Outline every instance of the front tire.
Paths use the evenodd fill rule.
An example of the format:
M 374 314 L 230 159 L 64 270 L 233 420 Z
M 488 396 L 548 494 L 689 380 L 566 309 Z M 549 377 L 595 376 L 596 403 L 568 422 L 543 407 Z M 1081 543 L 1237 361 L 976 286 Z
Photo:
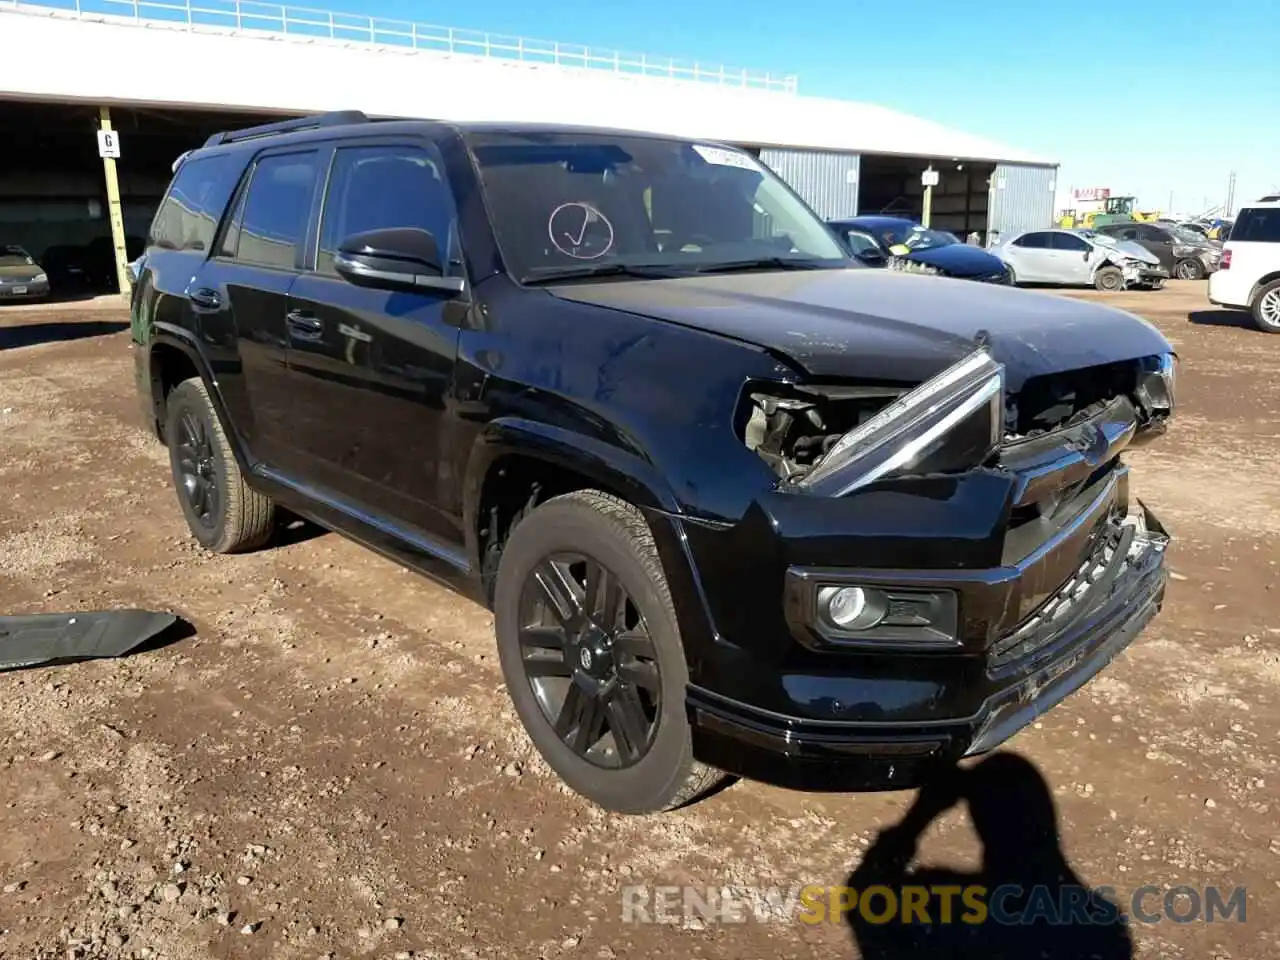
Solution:
M 1118 292 L 1124 289 L 1125 283 L 1122 272 L 1118 267 L 1107 266 L 1099 269 L 1096 273 L 1094 283 L 1097 290 L 1108 292 Z
M 217 415 L 204 382 L 197 377 L 182 381 L 167 397 L 165 432 L 175 490 L 191 533 L 202 546 L 215 553 L 235 553 L 253 549 L 266 543 L 273 533 L 274 503 L 247 485 Z
M 499 657 L 512 702 L 532 741 L 552 769 L 575 791 L 606 809 L 624 813 L 652 813 L 684 805 L 713 787 L 725 775 L 694 760 L 690 725 L 685 710 L 686 660 L 670 593 L 652 535 L 642 514 L 629 503 L 598 491 L 586 490 L 550 499 L 516 524 L 502 553 L 498 569 L 494 605 Z
M 1280 279 L 1271 282 L 1258 291 L 1251 306 L 1252 315 L 1256 326 L 1265 333 L 1280 333 Z

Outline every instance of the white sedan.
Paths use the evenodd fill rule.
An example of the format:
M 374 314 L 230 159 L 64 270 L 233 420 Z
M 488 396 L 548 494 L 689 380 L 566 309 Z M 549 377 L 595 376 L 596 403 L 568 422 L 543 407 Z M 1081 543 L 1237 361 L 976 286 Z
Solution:
M 1013 284 L 1091 285 L 1103 291 L 1117 291 L 1132 287 L 1159 288 L 1169 276 L 1157 257 L 1138 244 L 1114 239 L 1089 230 L 1047 229 L 1028 231 L 1005 238 L 990 250 L 1010 268 Z

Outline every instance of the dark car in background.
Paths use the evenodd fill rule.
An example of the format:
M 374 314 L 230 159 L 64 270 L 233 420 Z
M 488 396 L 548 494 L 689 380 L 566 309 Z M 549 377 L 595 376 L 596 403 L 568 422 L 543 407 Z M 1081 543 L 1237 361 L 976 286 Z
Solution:
M 867 266 L 990 282 L 1008 282 L 1008 274 L 1002 261 L 979 247 L 963 243 L 952 233 L 925 227 L 909 219 L 883 216 L 864 216 L 828 222 L 852 257 Z
M 1097 233 L 1119 240 L 1136 242 L 1155 255 L 1171 276 L 1185 280 L 1199 280 L 1216 271 L 1221 263 L 1221 244 L 1210 240 L 1196 232 L 1177 225 L 1133 222 L 1108 224 L 1095 228 Z
M 43 299 L 49 296 L 50 290 L 48 277 L 43 267 L 21 246 L 9 244 L 0 244 L 0 302 L 20 300 L 26 301 Z

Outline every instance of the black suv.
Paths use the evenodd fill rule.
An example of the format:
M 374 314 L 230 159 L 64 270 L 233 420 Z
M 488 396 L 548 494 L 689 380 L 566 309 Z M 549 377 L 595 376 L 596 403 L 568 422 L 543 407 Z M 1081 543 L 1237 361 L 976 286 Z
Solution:
M 544 126 L 382 121 L 341 113 L 217 135 L 182 158 L 153 226 L 132 305 L 138 382 L 149 422 L 168 447 L 178 496 L 193 535 L 211 551 L 240 552 L 268 542 L 278 504 L 459 589 L 494 610 L 500 662 L 517 712 L 546 761 L 574 788 L 608 808 L 640 813 L 684 803 L 730 772 L 805 789 L 875 789 L 913 785 L 963 756 L 987 751 L 1089 679 L 1134 638 L 1163 603 L 1167 537 L 1150 512 L 1130 500 L 1122 450 L 1161 431 L 1172 410 L 1174 353 L 1152 326 L 1113 308 L 990 285 L 859 268 L 797 195 L 747 153 L 722 145 L 622 132 Z

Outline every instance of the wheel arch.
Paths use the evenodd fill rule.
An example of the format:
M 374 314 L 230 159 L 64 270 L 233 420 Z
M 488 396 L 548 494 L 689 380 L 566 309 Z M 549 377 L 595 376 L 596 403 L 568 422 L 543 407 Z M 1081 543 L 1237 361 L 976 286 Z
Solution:
M 1260 278 L 1253 286 L 1250 291 L 1248 302 L 1251 308 L 1257 298 L 1266 287 L 1275 282 L 1280 280 L 1280 270 L 1276 270 Z
M 522 515 L 533 506 L 550 497 L 582 489 L 598 489 L 643 509 L 674 513 L 681 509 L 672 489 L 655 466 L 640 455 L 577 432 L 538 422 L 513 417 L 492 421 L 471 448 L 463 484 L 463 518 L 467 552 L 475 570 L 479 572 L 485 596 L 491 598 L 493 574 L 506 537 Z
M 217 416 L 240 468 L 247 473 L 250 463 L 246 455 L 243 440 L 232 421 L 209 364 L 189 332 L 169 325 L 157 323 L 148 348 L 148 370 L 152 414 L 155 420 L 157 436 L 163 443 L 168 441 L 164 435 L 168 394 L 180 383 L 192 377 L 199 377 L 204 383 Z

